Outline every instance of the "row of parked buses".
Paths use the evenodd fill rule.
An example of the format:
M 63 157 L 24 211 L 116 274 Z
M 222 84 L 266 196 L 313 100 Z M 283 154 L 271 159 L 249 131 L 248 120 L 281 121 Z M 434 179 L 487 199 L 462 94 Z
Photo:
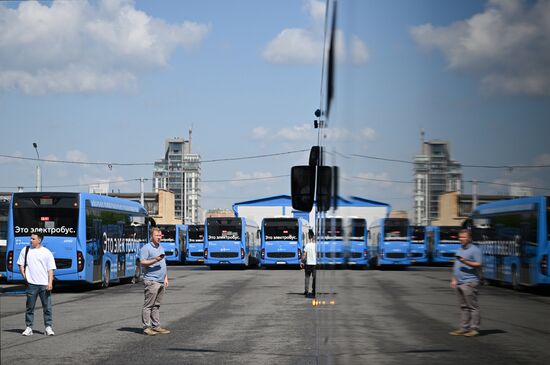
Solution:
M 7 209 L 7 219 L 0 219 L 0 234 L 4 234 L 7 244 L 0 247 L 0 274 L 9 281 L 21 281 L 22 277 L 16 263 L 20 253 L 29 243 L 32 232 L 42 232 L 45 236 L 44 245 L 53 252 L 56 263 L 55 280 L 61 282 L 96 284 L 106 287 L 112 282 L 136 282 L 141 276 L 139 250 L 149 239 L 149 228 L 154 223 L 140 204 L 123 199 L 84 193 L 14 193 Z M 243 217 L 225 217 L 221 218 L 207 218 L 204 225 L 187 225 L 159 226 L 163 232 L 163 243 L 167 261 L 179 263 L 203 263 L 212 267 L 224 265 L 239 265 L 244 267 L 265 266 L 298 265 L 311 228 L 307 221 L 300 218 L 282 217 L 265 218 L 260 226 Z M 424 227 L 410 226 L 406 218 L 381 218 L 368 226 L 366 219 L 355 217 L 324 217 L 318 219 L 316 228 L 318 263 L 327 266 L 345 265 L 364 266 L 407 266 L 412 264 L 452 262 L 460 244 L 458 240 L 459 227 Z M 479 206 L 463 226 L 471 229 L 474 243 L 480 246 L 484 255 L 484 279 L 509 284 L 515 287 L 550 284 L 549 260 L 550 250 L 550 201 L 548 197 L 539 196 L 500 201 Z

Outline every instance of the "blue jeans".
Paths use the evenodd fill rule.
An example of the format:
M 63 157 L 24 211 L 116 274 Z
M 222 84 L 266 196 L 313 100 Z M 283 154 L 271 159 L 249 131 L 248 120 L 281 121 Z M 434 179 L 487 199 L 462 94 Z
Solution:
M 47 290 L 47 286 L 41 285 L 35 285 L 28 283 L 26 291 L 26 311 L 25 318 L 26 326 L 32 328 L 33 323 L 34 319 L 34 310 L 38 295 L 40 297 L 43 308 L 44 322 L 45 327 L 52 326 L 52 309 L 51 292 Z

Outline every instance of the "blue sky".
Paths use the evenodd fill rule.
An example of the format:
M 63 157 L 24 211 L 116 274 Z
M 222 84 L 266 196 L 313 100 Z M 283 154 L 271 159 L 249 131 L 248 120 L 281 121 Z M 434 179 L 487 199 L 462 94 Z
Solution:
M 275 153 L 307 149 L 318 140 L 312 127 L 313 111 L 319 106 L 320 96 L 324 1 L 188 1 L 0 2 L 0 155 L 35 157 L 32 142 L 38 143 L 40 156 L 45 159 L 96 162 L 150 163 L 162 157 L 166 137 L 187 137 L 189 128 L 193 127 L 193 148 L 204 160 Z M 345 125 L 337 125 L 339 142 L 354 147 L 350 152 L 411 161 L 419 150 L 419 129 L 425 129 L 427 139 L 449 139 L 453 158 L 465 164 L 550 164 L 550 149 L 547 142 L 550 130 L 550 61 L 548 1 L 515 2 L 517 1 L 413 1 L 359 2 L 354 12 L 343 15 L 352 21 L 341 29 L 351 42 L 349 64 L 343 70 L 355 69 L 359 79 L 345 81 L 359 87 L 350 100 L 358 114 Z M 288 174 L 292 165 L 306 163 L 306 152 L 275 157 L 226 163 L 205 163 L 202 167 L 202 204 L 204 208 L 229 208 L 232 202 L 289 193 L 289 178 L 216 183 L 207 181 L 278 176 Z M 86 184 L 111 180 L 111 189 L 127 192 L 139 190 L 139 183 L 123 181 L 152 176 L 152 166 L 116 167 L 42 163 L 44 190 L 87 190 Z M 412 204 L 412 186 L 404 184 L 363 180 L 347 187 L 351 193 L 391 203 L 395 208 L 409 210 Z M 494 170 L 464 168 L 464 178 L 507 184 L 514 183 L 550 187 L 548 169 Z M 32 191 L 35 183 L 35 162 L 0 157 L 1 191 L 14 191 L 17 185 Z M 412 168 L 407 164 L 358 160 L 350 174 L 386 180 L 411 180 Z M 479 187 L 483 193 L 505 193 L 508 187 L 486 184 Z M 61 185 L 83 185 L 66 188 L 46 188 Z

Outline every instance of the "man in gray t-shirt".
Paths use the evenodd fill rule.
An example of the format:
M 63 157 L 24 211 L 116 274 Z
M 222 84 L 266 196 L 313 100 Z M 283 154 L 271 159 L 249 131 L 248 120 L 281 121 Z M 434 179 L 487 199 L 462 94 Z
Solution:
M 449 333 L 450 335 L 471 337 L 479 335 L 480 317 L 480 313 L 478 299 L 478 288 L 480 281 L 480 275 L 482 268 L 482 254 L 479 248 L 471 243 L 471 235 L 469 230 L 464 229 L 459 232 L 459 239 L 462 247 L 457 251 L 453 269 L 453 275 L 451 279 L 451 288 L 455 289 L 461 308 L 461 321 L 460 328 Z
M 169 334 L 169 330 L 160 326 L 160 305 L 166 289 L 169 285 L 166 267 L 165 253 L 160 243 L 162 238 L 162 231 L 157 227 L 151 228 L 151 242 L 143 246 L 140 251 L 140 259 L 141 264 L 144 268 L 144 295 L 145 297 L 142 312 L 142 323 L 144 330 L 144 334 L 152 336 L 159 334 Z

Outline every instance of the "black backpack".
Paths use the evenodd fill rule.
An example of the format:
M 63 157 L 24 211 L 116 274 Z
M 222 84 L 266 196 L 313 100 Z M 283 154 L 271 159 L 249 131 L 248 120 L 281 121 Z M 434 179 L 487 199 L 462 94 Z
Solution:
M 24 265 L 24 269 L 26 269 L 27 265 L 27 258 L 30 247 L 31 246 L 26 246 L 25 249 Z

